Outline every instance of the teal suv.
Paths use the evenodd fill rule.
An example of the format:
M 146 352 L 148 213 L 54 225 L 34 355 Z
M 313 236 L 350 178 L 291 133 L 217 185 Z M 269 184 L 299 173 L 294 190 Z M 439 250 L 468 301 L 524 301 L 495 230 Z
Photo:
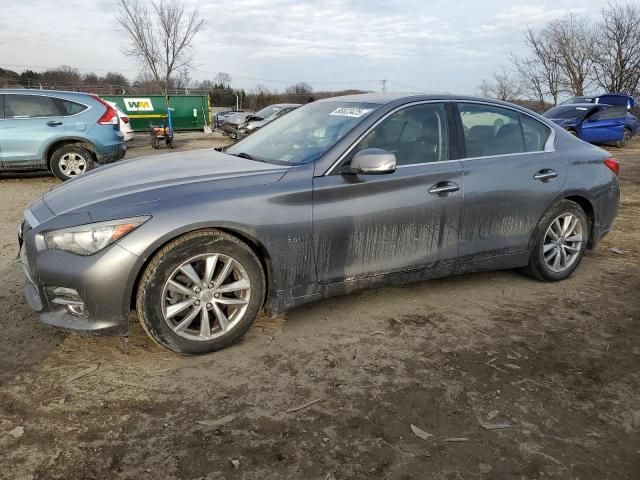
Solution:
M 126 149 L 116 110 L 96 96 L 85 93 L 21 89 L 0 89 L 0 171 L 19 171 L 48 169 L 58 178 L 64 181 L 81 175 L 98 165 L 112 162 L 125 157 Z

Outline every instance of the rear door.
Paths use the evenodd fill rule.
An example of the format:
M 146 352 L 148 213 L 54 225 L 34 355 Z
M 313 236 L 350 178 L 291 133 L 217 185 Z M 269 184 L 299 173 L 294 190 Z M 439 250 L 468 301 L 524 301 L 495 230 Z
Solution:
M 581 138 L 588 142 L 607 142 L 618 141 L 622 139 L 624 134 L 625 118 L 627 111 L 625 106 L 613 106 L 606 107 L 587 116 L 583 121 Z
M 423 103 L 402 108 L 390 114 L 358 141 L 341 166 L 346 166 L 357 151 L 366 148 L 379 148 L 396 153 L 397 168 L 394 173 L 379 175 L 340 174 L 340 166 L 331 174 L 314 178 L 313 209 L 314 248 L 319 281 L 326 284 L 431 267 L 439 263 L 454 262 L 458 254 L 458 226 L 463 194 L 462 168 L 450 144 L 449 133 L 456 128 L 448 123 L 448 107 L 443 103 Z
M 3 167 L 8 169 L 31 168 L 44 165 L 43 156 L 45 146 L 56 138 L 64 134 L 65 126 L 65 121 L 54 99 L 46 95 L 34 94 L 18 94 L 6 93 L 4 97 L 4 119 L 0 120 L 0 147 Z
M 460 233 L 460 256 L 465 260 L 527 251 L 531 235 L 540 217 L 559 192 L 566 178 L 566 161 L 553 150 L 553 131 L 542 122 L 533 117 L 510 108 L 477 102 L 458 103 L 459 127 L 464 132 L 462 149 L 466 152 L 463 161 L 465 191 Z

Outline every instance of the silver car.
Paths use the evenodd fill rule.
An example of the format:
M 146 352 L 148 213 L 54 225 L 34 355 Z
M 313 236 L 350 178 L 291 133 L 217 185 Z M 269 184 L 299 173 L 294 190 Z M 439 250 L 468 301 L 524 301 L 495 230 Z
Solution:
M 314 300 L 362 289 L 480 270 L 523 267 L 532 277 L 549 282 L 565 279 L 575 271 L 585 253 L 610 231 L 619 205 L 618 162 L 605 151 L 579 140 L 546 119 L 524 108 L 500 102 L 457 96 L 410 96 L 369 94 L 327 99 L 304 105 L 222 152 L 210 149 L 149 157 L 107 166 L 53 189 L 27 209 L 21 228 L 21 256 L 27 276 L 26 298 L 43 322 L 57 327 L 96 334 L 127 334 L 129 313 L 133 308 L 146 332 L 161 346 L 182 353 L 205 353 L 230 345 L 244 334 L 262 309 L 271 315 Z

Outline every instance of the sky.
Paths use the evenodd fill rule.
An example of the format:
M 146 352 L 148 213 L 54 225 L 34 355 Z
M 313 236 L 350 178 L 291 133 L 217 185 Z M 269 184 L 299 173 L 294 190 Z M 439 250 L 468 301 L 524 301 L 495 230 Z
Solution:
M 194 68 L 190 76 L 194 80 L 212 79 L 218 71 L 230 73 L 235 87 L 250 89 L 259 84 L 282 91 L 287 85 L 302 81 L 309 83 L 316 91 L 352 88 L 381 90 L 381 80 L 386 79 L 389 91 L 448 92 L 462 94 L 473 94 L 483 78 L 509 64 L 509 55 L 525 53 L 523 38 L 527 27 L 537 28 L 569 12 L 597 17 L 608 0 L 557 0 L 551 1 L 517 0 L 233 0 L 182 0 L 187 10 L 198 8 L 206 23 L 205 29 L 196 37 L 194 48 Z M 67 64 L 84 72 L 118 71 L 133 79 L 141 69 L 121 51 L 130 42 L 115 18 L 116 0 L 0 0 L 0 67 L 20 71 L 29 68 L 36 71 Z

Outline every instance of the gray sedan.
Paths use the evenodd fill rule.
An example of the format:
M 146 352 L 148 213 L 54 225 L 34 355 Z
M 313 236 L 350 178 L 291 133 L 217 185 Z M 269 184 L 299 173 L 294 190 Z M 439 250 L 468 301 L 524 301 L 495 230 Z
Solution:
M 246 332 L 262 308 L 272 315 L 318 299 L 368 288 L 481 270 L 523 267 L 532 277 L 549 282 L 565 279 L 575 271 L 585 253 L 610 231 L 619 206 L 618 163 L 606 151 L 583 142 L 537 114 L 515 105 L 466 97 L 369 94 L 327 99 L 304 105 L 222 152 L 211 149 L 155 156 L 104 167 L 55 188 L 27 209 L 21 228 L 21 256 L 27 276 L 26 298 L 44 323 L 67 329 L 102 334 L 127 334 L 129 310 L 134 309 L 145 331 L 161 346 L 182 353 L 206 353 L 230 345 Z

